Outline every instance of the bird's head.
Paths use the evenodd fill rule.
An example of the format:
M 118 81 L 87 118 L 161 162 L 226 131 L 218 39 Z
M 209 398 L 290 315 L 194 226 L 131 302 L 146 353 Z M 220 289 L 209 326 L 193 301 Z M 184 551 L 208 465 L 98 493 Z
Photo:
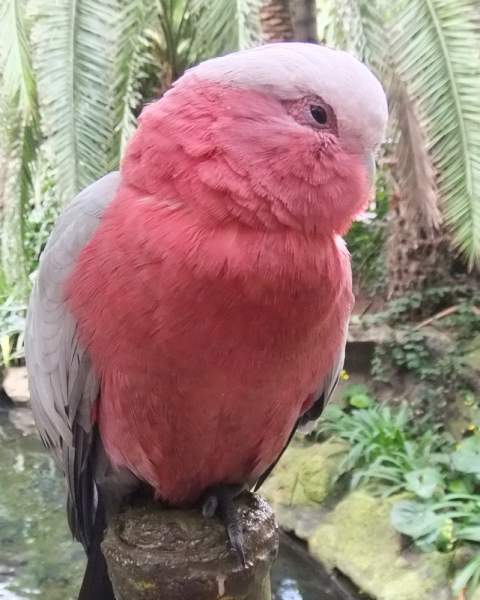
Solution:
M 387 104 L 382 86 L 366 66 L 347 53 L 312 44 L 282 43 L 268 45 L 208 60 L 186 72 L 164 96 L 145 110 L 123 165 L 124 177 L 153 195 L 167 184 L 180 202 L 195 205 L 219 222 L 235 219 L 250 227 L 262 229 L 292 228 L 313 233 L 344 232 L 371 197 L 374 181 L 374 152 L 383 139 L 387 120 Z

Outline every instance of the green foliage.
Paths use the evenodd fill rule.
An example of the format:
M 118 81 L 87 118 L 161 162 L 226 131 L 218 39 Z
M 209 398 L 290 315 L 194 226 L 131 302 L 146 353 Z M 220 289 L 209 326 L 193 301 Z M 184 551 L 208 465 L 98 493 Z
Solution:
M 347 245 L 352 258 L 352 269 L 355 281 L 360 288 L 371 295 L 378 294 L 385 290 L 386 282 L 385 248 L 386 236 L 386 215 L 388 211 L 388 194 L 385 182 L 385 178 L 383 174 L 377 178 L 376 188 L 377 192 L 376 199 L 368 220 L 358 220 L 354 222 L 346 237 Z
M 480 502 L 478 494 L 445 494 L 439 499 L 430 498 L 423 500 L 411 500 L 399 501 L 393 506 L 391 514 L 391 523 L 397 531 L 412 538 L 417 546 L 425 551 L 436 550 L 442 552 L 448 552 L 461 545 L 472 549 L 473 556 L 455 575 L 453 583 L 453 591 L 457 594 L 468 586 L 468 592 L 473 595 L 480 581 L 480 563 L 478 559 L 480 548 Z
M 480 263 L 480 162 L 477 157 L 480 146 L 480 123 L 476 99 L 480 93 L 480 73 L 478 57 L 480 52 L 480 17 L 477 0 L 410 0 L 396 17 L 392 30 L 392 48 L 397 64 L 397 72 L 407 81 L 411 94 L 419 100 L 418 106 L 433 166 L 438 174 L 437 181 L 438 190 L 445 216 L 450 226 L 457 246 L 471 265 Z M 440 94 L 433 93 L 433 89 L 442 90 Z
M 349 405 L 354 408 L 367 408 L 371 407 L 374 401 L 365 385 L 359 384 L 351 384 L 347 386 L 342 395 L 342 399 Z
M 398 192 L 404 202 L 411 202 L 414 216 L 436 227 L 440 209 L 451 230 L 454 243 L 471 267 L 480 262 L 480 164 L 479 160 L 480 134 L 479 108 L 476 99 L 480 94 L 480 17 L 477 0 L 404 0 L 393 3 L 382 0 L 324 0 L 318 4 L 321 36 L 329 43 L 354 51 L 373 68 L 385 85 L 392 114 L 391 129 L 395 159 L 394 168 Z
M 419 413 L 428 413 L 440 422 L 446 418 L 446 409 L 452 401 L 459 397 L 467 398 L 472 392 L 472 384 L 465 366 L 463 357 L 464 348 L 473 337 L 480 332 L 480 319 L 477 306 L 480 301 L 479 295 L 473 284 L 466 283 L 427 289 L 421 293 L 412 293 L 389 302 L 382 312 L 371 318 L 367 324 L 387 324 L 394 328 L 388 339 L 376 345 L 371 365 L 371 372 L 375 381 L 388 384 L 395 376 L 409 374 L 420 384 L 417 389 L 412 404 Z M 421 319 L 428 315 L 439 313 L 445 309 L 454 311 L 435 323 L 435 332 L 429 332 L 429 328 L 419 328 L 408 321 Z
M 32 275 L 37 267 L 39 257 L 58 215 L 60 207 L 54 188 L 54 179 L 51 166 L 47 160 L 43 148 L 38 151 L 35 163 L 30 166 L 31 176 L 31 186 L 23 223 L 23 241 L 22 254 L 26 275 Z M 27 306 L 26 299 L 30 289 L 30 277 L 25 282 L 19 279 L 13 284 L 5 275 L 5 269 L 1 269 L 0 274 L 0 365 L 8 365 L 23 357 L 23 335 Z
M 317 433 L 340 439 L 350 444 L 339 467 L 338 476 L 349 477 L 351 487 L 366 486 L 373 492 L 385 495 L 406 494 L 412 498 L 398 500 L 393 504 L 390 521 L 396 530 L 412 539 L 422 551 L 448 552 L 459 547 L 473 550 L 473 555 L 455 575 L 453 587 L 457 594 L 468 585 L 471 594 L 480 581 L 480 563 L 478 559 L 480 548 L 480 434 L 476 433 L 456 444 L 449 436 L 442 434 L 430 423 L 419 423 L 410 407 L 404 406 L 394 410 L 384 406 L 370 405 L 367 409 L 343 410 L 335 406 L 328 408 Z M 361 390 L 355 388 L 346 394 L 347 400 L 355 397 Z
M 388 302 L 384 309 L 373 318 L 373 323 L 386 323 L 393 326 L 402 325 L 407 321 L 413 321 L 431 316 L 454 305 L 460 305 L 459 312 L 465 318 L 465 313 L 469 311 L 470 324 L 476 320 L 476 328 L 480 328 L 480 319 L 471 309 L 476 304 L 480 304 L 480 295 L 478 287 L 475 282 L 459 282 L 453 281 L 450 285 L 430 287 L 419 292 L 412 292 L 407 295 L 396 298 Z M 445 319 L 444 323 L 455 322 L 458 312 L 451 317 Z
M 435 476 L 431 471 L 425 471 L 436 459 L 436 451 L 443 442 L 442 436 L 436 435 L 430 430 L 416 436 L 416 429 L 419 425 L 418 420 L 414 420 L 411 409 L 406 405 L 395 411 L 388 406 L 377 406 L 369 395 L 363 394 L 359 398 L 369 398 L 369 408 L 344 411 L 337 406 L 328 407 L 317 431 L 320 435 L 332 435 L 349 443 L 349 449 L 339 466 L 338 477 L 351 473 L 351 486 L 373 483 L 378 487 L 386 484 L 388 494 L 411 487 L 431 486 Z M 354 400 L 359 396 L 355 393 L 349 398 Z M 410 474 L 408 480 L 404 479 L 406 474 Z
M 429 414 L 435 421 L 444 422 L 449 403 L 459 396 L 465 396 L 471 392 L 470 383 L 466 377 L 462 356 L 459 348 L 454 346 L 450 352 L 443 353 L 435 352 L 432 348 L 428 337 L 420 331 L 407 328 L 400 330 L 390 339 L 376 346 L 372 363 L 371 371 L 374 378 L 377 382 L 388 383 L 396 373 L 407 373 L 413 375 L 420 385 L 411 404 L 416 410 L 418 414 Z

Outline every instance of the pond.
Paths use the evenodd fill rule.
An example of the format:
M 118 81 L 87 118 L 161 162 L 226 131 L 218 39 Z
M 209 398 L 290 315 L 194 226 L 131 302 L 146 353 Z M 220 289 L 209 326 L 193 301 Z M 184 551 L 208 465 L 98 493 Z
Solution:
M 13 425 L 7 412 L 0 412 L 0 600 L 27 600 L 38 598 L 45 600 L 75 600 L 84 567 L 84 558 L 81 546 L 73 542 L 69 533 L 65 517 L 63 484 L 53 460 L 36 436 L 24 428 L 18 428 Z M 342 584 L 322 570 L 300 545 L 283 536 L 279 558 L 275 565 L 272 576 L 274 600 L 349 600 L 355 597 Z M 28 409 L 20 408 L 11 413 L 16 422 L 29 422 L 31 418 Z

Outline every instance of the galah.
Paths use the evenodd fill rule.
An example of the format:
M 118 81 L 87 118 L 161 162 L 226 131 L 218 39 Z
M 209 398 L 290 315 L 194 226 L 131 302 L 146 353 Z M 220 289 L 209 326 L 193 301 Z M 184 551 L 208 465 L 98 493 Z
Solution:
M 114 598 L 99 545 L 107 520 L 126 495 L 143 486 L 167 506 L 186 507 L 201 503 L 205 514 L 223 514 L 230 542 L 243 558 L 241 528 L 231 500 L 242 490 L 262 482 L 278 459 L 299 423 L 319 416 L 334 387 L 343 363 L 347 326 L 353 303 L 349 254 L 341 237 L 372 197 L 375 151 L 383 138 L 388 110 L 382 86 L 367 68 L 350 54 L 311 44 L 278 43 L 210 59 L 187 71 L 164 96 L 144 109 L 119 171 L 110 173 L 81 192 L 63 211 L 43 253 L 28 312 L 26 353 L 34 415 L 43 441 L 54 451 L 67 480 L 69 525 L 90 556 L 80 598 Z

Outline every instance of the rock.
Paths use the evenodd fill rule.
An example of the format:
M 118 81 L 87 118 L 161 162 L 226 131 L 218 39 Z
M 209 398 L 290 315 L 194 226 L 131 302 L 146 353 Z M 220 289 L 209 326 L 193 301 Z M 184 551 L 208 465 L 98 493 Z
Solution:
M 10 398 L 19 403 L 26 403 L 29 401 L 28 380 L 26 367 L 22 366 L 23 367 L 12 367 L 8 368 L 3 382 L 3 388 Z
M 332 569 L 338 569 L 354 582 L 360 589 L 378 600 L 451 600 L 451 593 L 449 589 L 450 567 L 453 556 L 436 552 L 424 553 L 416 550 L 413 546 L 403 549 L 401 536 L 391 527 L 389 516 L 393 499 L 374 498 L 363 491 L 356 491 L 349 494 L 329 513 L 324 515 L 322 520 L 308 540 L 309 547 L 313 556 Z
M 272 504 L 274 511 L 284 530 L 293 531 L 299 538 L 306 539 L 315 528 L 326 509 L 322 504 L 332 491 L 334 477 L 343 455 L 345 444 L 328 440 L 321 444 L 316 443 L 302 445 L 294 442 L 286 451 L 276 467 L 261 489 L 262 495 Z
M 34 434 L 36 432 L 36 428 L 32 412 L 30 408 L 26 406 L 17 406 L 12 409 L 9 412 L 8 418 L 15 428 L 17 430 L 23 435 L 26 436 Z
M 384 324 L 367 326 L 366 322 L 361 320 L 359 317 L 354 316 L 351 320 L 348 332 L 345 362 L 345 369 L 349 372 L 363 373 L 367 374 L 370 373 L 372 359 L 377 345 L 381 344 L 391 338 L 393 331 L 388 325 Z
M 279 505 L 288 506 L 314 506 L 323 502 L 331 492 L 333 480 L 345 446 L 342 442 L 328 440 L 322 444 L 316 443 L 301 445 L 294 443 L 288 448 L 262 488 L 262 494 L 275 506 Z

